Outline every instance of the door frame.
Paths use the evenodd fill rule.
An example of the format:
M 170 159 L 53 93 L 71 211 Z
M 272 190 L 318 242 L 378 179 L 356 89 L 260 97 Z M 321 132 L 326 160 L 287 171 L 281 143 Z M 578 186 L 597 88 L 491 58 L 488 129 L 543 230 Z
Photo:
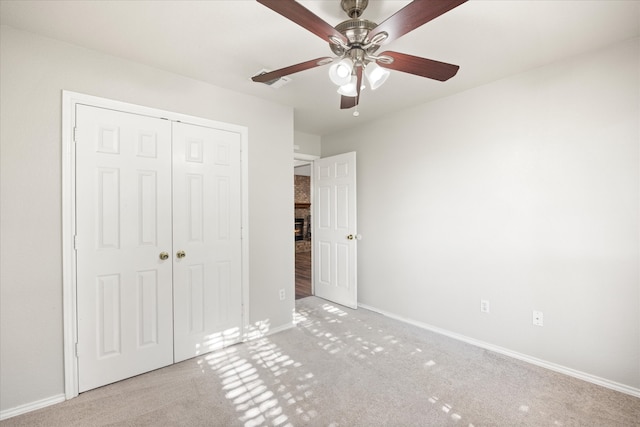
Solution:
M 64 382 L 65 396 L 67 400 L 78 396 L 78 361 L 76 356 L 77 328 L 76 260 L 74 244 L 76 231 L 75 169 L 74 130 L 76 105 L 80 104 L 191 124 L 206 127 L 226 130 L 239 133 L 241 138 L 241 215 L 242 241 L 241 245 L 242 269 L 241 289 L 242 293 L 242 336 L 244 341 L 249 327 L 249 255 L 248 178 L 248 129 L 244 126 L 225 123 L 104 98 L 63 90 L 62 98 L 62 247 L 63 311 L 63 338 Z

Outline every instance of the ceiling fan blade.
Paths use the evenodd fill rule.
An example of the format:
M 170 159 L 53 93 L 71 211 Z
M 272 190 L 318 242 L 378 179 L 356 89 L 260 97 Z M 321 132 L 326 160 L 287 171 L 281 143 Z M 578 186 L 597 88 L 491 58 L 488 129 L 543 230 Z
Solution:
M 355 107 L 357 104 L 357 97 L 348 97 L 343 95 L 341 98 L 340 108 L 343 109 L 349 109 Z
M 379 61 L 378 64 L 383 67 L 432 79 L 441 81 L 445 81 L 456 75 L 460 66 L 424 58 L 396 52 L 391 51 L 387 51 L 380 54 L 380 56 L 387 56 L 393 58 L 393 62 L 389 64 Z
M 327 57 L 322 57 L 301 63 L 266 73 L 251 77 L 254 82 L 264 83 L 281 78 L 282 77 L 302 71 L 327 64 L 331 62 L 333 58 Z
M 389 36 L 382 42 L 385 44 L 400 37 L 456 7 L 464 3 L 469 0 L 415 0 L 371 30 L 368 36 L 370 41 L 375 35 L 382 32 L 386 32 Z
M 318 36 L 326 41 L 331 42 L 330 36 L 334 36 L 345 43 L 349 42 L 343 35 L 329 24 L 307 9 L 299 3 L 293 0 L 256 0 L 260 3 Z
M 353 97 L 346 96 L 342 95 L 341 100 L 340 109 L 349 109 L 354 107 L 358 105 L 359 101 L 360 92 L 362 84 L 362 68 L 358 66 L 356 70 L 357 82 L 357 96 Z

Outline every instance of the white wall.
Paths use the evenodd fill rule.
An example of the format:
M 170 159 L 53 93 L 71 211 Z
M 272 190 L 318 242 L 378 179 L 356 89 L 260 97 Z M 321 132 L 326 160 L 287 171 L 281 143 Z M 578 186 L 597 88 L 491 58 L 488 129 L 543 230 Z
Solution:
M 317 135 L 302 132 L 298 131 L 294 131 L 294 144 L 299 147 L 295 151 L 295 153 L 300 154 L 319 156 L 321 152 L 321 137 Z
M 61 221 L 61 90 L 68 90 L 245 126 L 249 128 L 249 198 L 251 323 L 265 321 L 273 328 L 291 323 L 294 304 L 293 242 L 289 232 L 293 218 L 293 177 L 292 173 L 293 111 L 289 108 L 229 91 L 194 80 L 3 26 L 0 35 L 1 210 L 0 271 L 0 411 L 63 394 Z M 289 288 L 287 301 L 279 302 L 278 288 Z
M 356 150 L 358 165 L 358 225 L 363 238 L 359 243 L 359 301 L 380 310 L 633 388 L 640 389 L 639 180 L 639 106 L 640 42 L 636 39 L 609 48 L 540 68 L 390 116 L 385 120 L 322 137 L 322 156 Z M 533 309 L 544 311 L 544 327 L 531 326 Z M 480 298 L 490 300 L 491 314 L 479 313 Z

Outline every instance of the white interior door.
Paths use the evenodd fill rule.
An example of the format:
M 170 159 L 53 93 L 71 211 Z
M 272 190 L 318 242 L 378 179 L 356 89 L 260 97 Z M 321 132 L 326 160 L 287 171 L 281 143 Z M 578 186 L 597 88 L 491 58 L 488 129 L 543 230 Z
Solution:
M 174 262 L 174 328 L 175 362 L 181 361 L 239 341 L 242 329 L 241 200 L 241 135 L 235 132 L 179 123 L 173 123 L 173 164 Z
M 314 162 L 314 231 L 313 235 L 314 247 L 314 273 L 315 295 L 348 307 L 357 308 L 357 237 L 356 186 L 356 156 L 355 151 L 335 156 L 319 159 Z
M 76 230 L 78 347 L 79 392 L 84 391 L 171 364 L 173 360 L 172 306 L 172 260 L 160 258 L 161 252 L 171 253 L 171 134 L 169 121 L 78 104 L 76 112 Z

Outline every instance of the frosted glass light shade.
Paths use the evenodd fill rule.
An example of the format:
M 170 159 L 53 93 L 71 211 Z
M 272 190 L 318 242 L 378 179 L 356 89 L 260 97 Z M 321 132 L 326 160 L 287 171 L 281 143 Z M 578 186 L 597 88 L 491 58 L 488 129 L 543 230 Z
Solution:
M 344 96 L 351 97 L 356 97 L 357 95 L 357 80 L 356 76 L 352 76 L 350 80 L 347 84 L 341 85 L 337 91 L 340 94 Z
M 374 90 L 381 86 L 387 79 L 390 75 L 390 71 L 381 67 L 375 62 L 372 62 L 367 65 L 365 69 L 365 73 L 367 80 L 368 80 L 372 90 Z
M 344 58 L 338 62 L 331 65 L 329 69 L 329 75 L 332 82 L 337 85 L 340 86 L 350 83 L 353 66 L 353 61 L 348 58 Z

